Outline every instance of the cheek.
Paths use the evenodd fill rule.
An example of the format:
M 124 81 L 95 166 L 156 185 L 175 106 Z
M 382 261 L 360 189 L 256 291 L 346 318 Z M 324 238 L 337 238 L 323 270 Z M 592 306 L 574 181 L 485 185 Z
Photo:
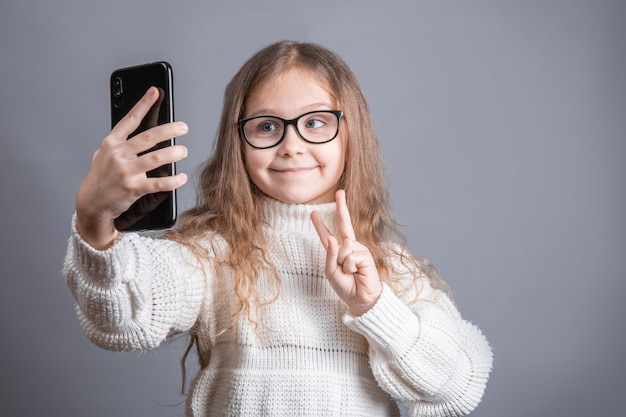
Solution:
M 330 148 L 326 154 L 327 167 L 333 171 L 333 176 L 337 177 L 337 179 L 342 175 L 345 168 L 345 147 L 338 142 L 337 143 L 338 146 Z
M 248 172 L 252 172 L 262 167 L 264 163 L 263 153 L 256 150 L 246 150 L 245 155 L 245 162 L 246 168 Z
M 258 150 L 254 150 L 245 152 L 245 167 L 251 181 L 259 188 L 264 189 L 263 185 L 269 180 L 267 176 L 268 175 L 267 170 L 272 160 L 270 153 L 262 150 Z
M 341 171 L 339 175 L 343 174 L 344 169 L 345 170 L 347 150 L 347 142 L 344 138 L 344 136 L 340 136 L 337 141 L 337 147 L 335 150 L 335 154 L 337 159 L 337 163 Z
M 261 188 L 263 182 L 260 175 L 259 171 L 255 163 L 254 159 L 246 158 L 245 165 L 246 171 L 249 178 L 252 183 L 257 187 Z

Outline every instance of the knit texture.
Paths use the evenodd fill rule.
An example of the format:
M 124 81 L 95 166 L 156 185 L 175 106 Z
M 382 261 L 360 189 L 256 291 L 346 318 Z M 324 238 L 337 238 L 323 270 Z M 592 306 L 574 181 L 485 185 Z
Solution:
M 264 226 L 268 239 L 267 251 L 280 276 L 280 289 L 276 286 L 269 270 L 261 270 L 257 288 L 262 301 L 275 300 L 255 313 L 257 326 L 246 318 L 239 319 L 234 330 L 216 337 L 218 331 L 228 327 L 236 305 L 233 289 L 232 272 L 224 261 L 225 245 L 220 239 L 215 247 L 206 246 L 214 256 L 211 262 L 199 262 L 183 246 L 167 240 L 148 238 L 135 233 L 124 234 L 106 251 L 97 251 L 84 242 L 73 225 L 64 267 L 67 283 L 75 300 L 80 323 L 89 339 L 102 348 L 121 351 L 153 349 L 174 333 L 187 331 L 194 327 L 199 334 L 199 348 L 210 360 L 193 381 L 187 402 L 187 415 L 196 417 L 235 416 L 399 416 L 396 401 L 405 403 L 413 416 L 458 416 L 468 414 L 480 402 L 491 367 L 491 349 L 479 329 L 462 319 L 451 300 L 424 284 L 422 293 L 429 299 L 407 305 L 386 284 L 376 306 L 360 317 L 353 317 L 331 288 L 324 275 L 325 252 L 310 220 L 312 210 L 318 210 L 331 228 L 335 227 L 335 204 L 296 205 L 267 200 L 264 209 Z

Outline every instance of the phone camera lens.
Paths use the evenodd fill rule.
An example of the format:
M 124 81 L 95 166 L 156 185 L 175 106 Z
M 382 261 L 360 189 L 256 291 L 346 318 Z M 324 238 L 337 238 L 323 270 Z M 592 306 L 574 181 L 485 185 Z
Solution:
M 122 80 L 120 77 L 116 77 L 113 82 L 113 93 L 114 97 L 121 97 L 123 93 L 123 87 Z

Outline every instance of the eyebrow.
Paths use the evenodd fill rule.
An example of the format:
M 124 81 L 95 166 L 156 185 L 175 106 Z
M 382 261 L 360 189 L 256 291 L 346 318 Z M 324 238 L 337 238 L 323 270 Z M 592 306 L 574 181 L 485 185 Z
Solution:
M 314 104 L 307 105 L 299 109 L 305 113 L 310 111 L 321 110 L 332 110 L 335 108 L 327 103 L 312 103 Z M 255 112 L 245 116 L 247 118 L 265 115 L 272 116 L 279 116 L 278 112 L 276 112 L 268 108 L 262 108 Z M 303 113 L 297 113 L 296 117 L 301 114 Z M 282 116 L 280 117 L 287 118 Z

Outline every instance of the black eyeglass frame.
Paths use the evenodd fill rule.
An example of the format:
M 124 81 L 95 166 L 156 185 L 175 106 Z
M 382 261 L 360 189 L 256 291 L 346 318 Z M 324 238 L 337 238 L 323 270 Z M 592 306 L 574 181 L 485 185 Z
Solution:
M 293 119 L 288 120 L 274 115 L 261 115 L 239 120 L 237 122 L 239 129 L 247 144 L 256 149 L 268 149 L 279 145 L 284 140 L 289 125 L 293 125 L 300 138 L 307 143 L 316 144 L 322 144 L 327 143 L 335 139 L 338 135 L 340 128 L 341 120 L 344 115 L 344 112 L 340 110 L 315 110 L 303 114 Z M 304 137 L 298 128 L 298 122 L 301 118 L 315 113 L 333 113 L 337 118 L 337 129 L 334 135 L 328 140 L 321 142 L 310 141 Z M 247 122 L 259 118 L 271 118 L 279 120 L 282 122 L 284 127 L 281 138 L 274 144 L 269 146 L 264 146 L 262 147 L 253 145 L 248 139 L 244 127 Z

